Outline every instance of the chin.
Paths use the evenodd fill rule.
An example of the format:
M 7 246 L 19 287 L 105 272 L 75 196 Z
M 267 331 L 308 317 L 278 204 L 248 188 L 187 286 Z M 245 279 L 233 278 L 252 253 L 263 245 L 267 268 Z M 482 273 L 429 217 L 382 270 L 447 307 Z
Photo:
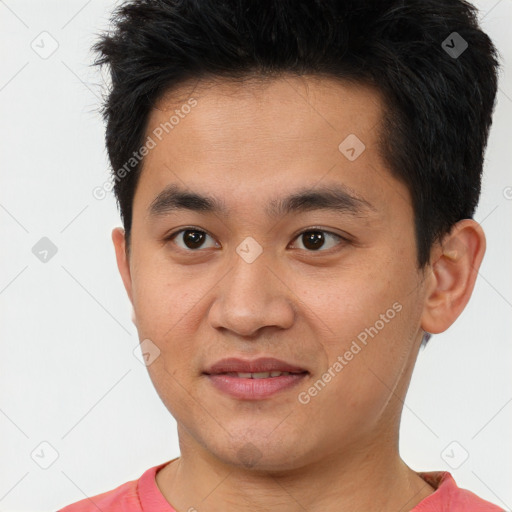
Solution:
M 301 454 L 297 454 L 297 443 L 293 442 L 288 445 L 277 439 L 273 442 L 269 443 L 268 439 L 260 435 L 260 438 L 256 437 L 251 440 L 245 435 L 245 439 L 238 442 L 230 442 L 229 450 L 222 449 L 216 454 L 218 458 L 228 465 L 234 466 L 238 469 L 254 472 L 288 472 L 299 467 L 304 461 L 301 462 Z

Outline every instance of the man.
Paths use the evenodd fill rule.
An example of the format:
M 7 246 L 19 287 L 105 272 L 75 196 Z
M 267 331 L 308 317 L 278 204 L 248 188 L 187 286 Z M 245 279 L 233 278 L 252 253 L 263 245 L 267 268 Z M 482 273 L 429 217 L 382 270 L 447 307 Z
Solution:
M 114 12 L 115 30 L 97 42 L 98 65 L 110 65 L 112 88 L 103 110 L 107 124 L 106 141 L 124 227 L 112 231 L 119 271 L 134 311 L 134 320 L 155 389 L 177 422 L 181 457 L 147 470 L 140 479 L 61 509 L 66 512 L 103 511 L 382 511 L 498 511 L 498 507 L 457 486 L 449 472 L 416 472 L 403 463 L 398 450 L 398 434 L 403 403 L 421 343 L 450 327 L 468 304 L 485 250 L 484 230 L 472 218 L 478 202 L 483 159 L 497 86 L 495 46 L 478 27 L 474 8 L 461 0 L 287 1 L 144 0 L 125 3 Z

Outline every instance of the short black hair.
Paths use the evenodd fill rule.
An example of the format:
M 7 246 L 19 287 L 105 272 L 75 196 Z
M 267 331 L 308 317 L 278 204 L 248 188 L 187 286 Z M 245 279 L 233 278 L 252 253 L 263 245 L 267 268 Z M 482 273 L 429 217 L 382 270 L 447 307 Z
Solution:
M 498 53 L 491 40 L 478 26 L 477 8 L 462 0 L 246 0 L 132 0 L 119 5 L 112 14 L 114 29 L 102 35 L 92 48 L 97 55 L 94 65 L 109 67 L 111 83 L 102 110 L 106 125 L 106 145 L 114 177 L 144 143 L 150 110 L 162 96 L 188 81 L 216 78 L 235 80 L 254 78 L 273 79 L 285 74 L 328 77 L 372 86 L 382 94 L 386 106 L 380 129 L 380 152 L 394 176 L 406 185 L 412 196 L 418 267 L 423 269 L 429 261 L 432 244 L 442 239 L 460 219 L 473 217 L 480 196 L 483 162 L 497 89 Z M 129 252 L 133 201 L 144 159 L 120 179 L 115 179 L 114 190 L 124 226 Z

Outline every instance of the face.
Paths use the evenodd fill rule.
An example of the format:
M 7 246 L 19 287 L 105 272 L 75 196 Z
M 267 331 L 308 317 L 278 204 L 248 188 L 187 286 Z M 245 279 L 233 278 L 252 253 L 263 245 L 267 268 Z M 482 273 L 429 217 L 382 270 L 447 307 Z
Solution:
M 113 235 L 121 273 L 133 307 L 140 340 L 151 346 L 148 371 L 160 398 L 177 421 L 181 447 L 239 466 L 286 470 L 358 451 L 363 446 L 382 446 L 390 437 L 382 434 L 398 427 L 399 416 L 422 335 L 421 320 L 425 291 L 424 274 L 417 269 L 412 206 L 408 188 L 392 177 L 380 155 L 377 142 L 383 105 L 378 94 L 369 88 L 316 79 L 286 77 L 263 84 L 201 83 L 189 97 L 185 88 L 178 102 L 176 92 L 160 101 L 150 115 L 147 135 L 152 139 L 134 199 L 130 258 L 125 260 L 122 229 Z M 204 374 L 215 362 L 231 357 L 247 360 L 268 357 L 282 360 L 306 372 L 295 376 L 268 377 L 255 384 L 236 377 L 240 389 L 254 388 L 256 395 L 233 395 L 214 384 L 230 380 L 229 389 L 236 387 L 234 377 L 214 377 Z M 273 394 L 264 394 L 272 379 L 281 379 Z M 288 198 L 303 194 L 302 200 Z M 209 202 L 191 196 L 205 196 Z

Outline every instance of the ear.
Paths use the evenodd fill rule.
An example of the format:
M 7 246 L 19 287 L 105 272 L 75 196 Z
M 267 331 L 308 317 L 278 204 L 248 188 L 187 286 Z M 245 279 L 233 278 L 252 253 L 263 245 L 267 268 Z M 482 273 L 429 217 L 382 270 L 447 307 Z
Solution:
M 443 332 L 452 325 L 468 303 L 472 293 L 481 263 L 485 254 L 486 244 L 485 235 L 480 225 L 472 219 L 463 219 L 454 226 L 449 234 L 444 237 L 441 243 L 436 245 L 432 251 L 431 258 L 431 272 L 421 320 L 421 326 L 426 332 L 434 334 Z
M 129 259 L 126 252 L 126 247 L 125 232 L 123 228 L 118 227 L 113 229 L 112 234 L 112 239 L 115 250 L 118 269 L 120 274 L 126 291 L 133 308 L 132 285 L 130 267 Z

